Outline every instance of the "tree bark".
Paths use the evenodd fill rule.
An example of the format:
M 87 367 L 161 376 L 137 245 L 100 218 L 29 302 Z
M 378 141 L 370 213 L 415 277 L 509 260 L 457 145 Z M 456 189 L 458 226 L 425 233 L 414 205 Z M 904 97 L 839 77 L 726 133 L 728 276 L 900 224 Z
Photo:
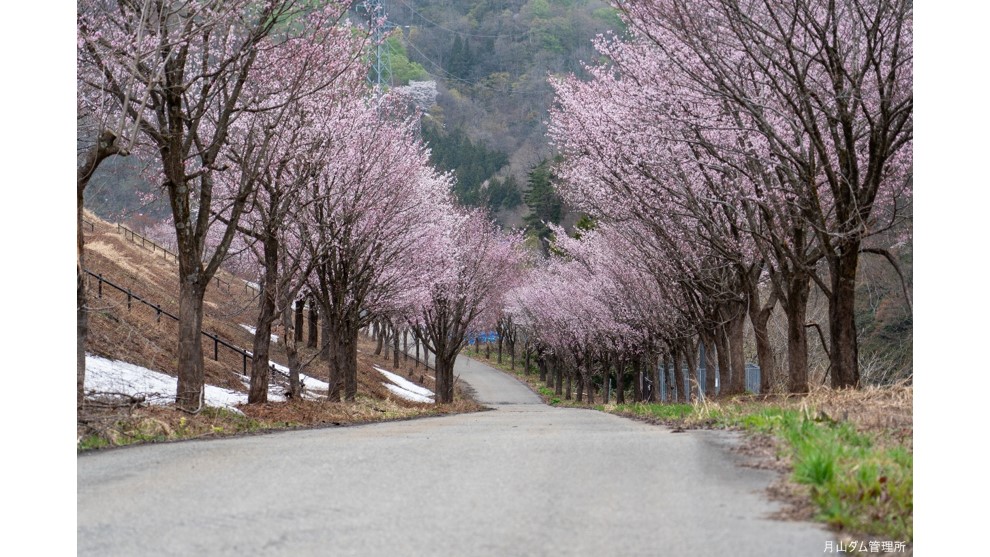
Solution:
M 399 368 L 399 358 L 400 344 L 397 324 L 394 321 L 392 325 L 393 335 L 393 365 L 396 370 L 400 369 Z
M 256 330 L 253 341 L 252 348 L 253 355 L 249 390 L 248 403 L 263 403 L 268 401 L 270 348 L 272 323 L 277 319 L 276 308 L 276 285 L 278 278 L 278 259 L 279 245 L 275 235 L 269 235 L 263 242 L 265 264 L 264 275 L 262 281 L 258 316 L 255 326 Z
M 716 385 L 717 361 L 716 350 L 714 344 L 714 336 L 710 333 L 702 338 L 702 342 L 705 348 L 704 361 L 706 374 L 705 375 L 705 388 L 706 396 L 712 397 L 716 397 Z
M 831 295 L 829 301 L 829 314 L 830 348 L 829 352 L 831 383 L 833 388 L 858 388 L 860 383 L 860 375 L 858 365 L 858 344 L 855 320 L 855 300 L 856 272 L 858 263 L 859 243 L 845 246 L 843 253 L 829 260 L 831 271 Z
M 626 362 L 625 361 L 625 355 L 620 352 L 616 352 L 615 357 L 616 397 L 616 404 L 625 404 L 625 379 L 624 375 Z
M 769 339 L 768 324 L 773 309 L 776 304 L 776 296 L 772 294 L 764 305 L 761 301 L 758 281 L 751 278 L 749 282 L 749 317 L 754 333 L 758 363 L 760 367 L 760 392 L 765 394 L 771 391 L 773 380 L 777 373 L 773 348 Z
M 116 135 L 109 131 L 103 131 L 98 139 L 96 144 L 90 148 L 84 161 L 77 169 L 77 348 L 76 352 L 77 372 L 77 411 L 82 409 L 85 404 L 84 386 L 85 382 L 85 353 L 88 334 L 88 313 L 85 286 L 85 276 L 84 249 L 85 239 L 83 227 L 84 203 L 84 192 L 93 175 L 103 160 L 121 152 Z
M 568 365 L 567 368 L 565 389 L 564 390 L 564 400 L 572 400 L 572 381 L 575 370 L 572 366 Z
M 202 332 L 203 302 L 205 287 L 197 281 L 198 274 L 186 274 L 186 276 L 180 283 L 179 318 L 178 369 L 176 404 L 180 409 L 191 412 L 199 412 L 204 406 L 204 367 L 201 336 Z M 179 256 L 186 259 L 196 255 L 186 253 Z
M 745 346 L 744 329 L 746 317 L 744 310 L 740 307 L 733 317 L 729 322 L 729 339 L 732 394 L 740 394 L 745 392 Z
M 686 393 L 691 392 L 697 401 L 701 399 L 700 386 L 697 380 L 697 348 L 692 340 L 685 341 L 685 345 L 683 353 L 687 369 L 688 384 L 685 390 Z
M 357 387 L 357 351 L 358 329 L 346 320 L 337 320 L 325 338 L 328 348 L 329 356 L 328 371 L 328 382 L 330 386 L 328 393 L 328 399 L 332 401 L 340 401 L 342 394 L 345 401 L 352 402 L 356 399 Z M 331 320 L 325 318 L 325 322 Z
M 584 376 L 585 388 L 588 404 L 593 406 L 595 403 L 595 399 L 593 379 L 593 360 L 590 352 L 586 352 L 583 359 L 584 363 Z
M 296 327 L 293 331 L 293 317 L 291 308 L 286 307 L 283 313 L 283 324 L 285 331 L 283 338 L 283 344 L 285 349 L 289 371 L 290 396 L 292 400 L 300 400 L 302 396 L 302 385 L 300 379 L 300 362 L 298 354 L 298 344 L 302 339 L 300 333 L 302 323 L 299 319 L 301 314 L 298 310 L 302 307 L 296 302 L 295 323 Z
M 456 347 L 450 346 L 443 342 L 440 342 L 435 351 L 436 371 L 435 369 L 436 382 L 435 399 L 437 403 L 452 403 L 454 400 L 454 376 L 453 369 L 457 353 Z
M 788 290 L 784 306 L 785 313 L 787 320 L 788 342 L 788 389 L 790 393 L 803 394 L 809 391 L 808 381 L 807 352 L 807 338 L 805 325 L 808 299 L 810 291 L 810 278 L 805 276 L 798 276 L 791 279 L 787 284 Z
M 315 300 L 311 297 L 309 300 L 309 318 L 308 337 L 307 348 L 318 348 L 318 314 Z
M 731 371 L 728 338 L 725 325 L 718 325 L 714 332 L 714 339 L 716 351 L 717 367 L 719 382 L 718 392 L 720 396 L 729 393 L 730 375 Z
M 303 342 L 303 324 L 305 300 L 301 299 L 295 302 L 295 319 L 294 338 L 296 342 Z M 286 330 L 288 330 L 287 326 Z

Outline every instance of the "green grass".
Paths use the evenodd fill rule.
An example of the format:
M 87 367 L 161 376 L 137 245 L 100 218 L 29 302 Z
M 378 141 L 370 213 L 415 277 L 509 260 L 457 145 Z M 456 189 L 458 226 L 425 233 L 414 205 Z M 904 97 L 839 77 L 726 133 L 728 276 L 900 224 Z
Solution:
M 728 404 L 718 405 L 658 404 L 640 404 L 597 406 L 599 410 L 651 418 L 688 426 L 705 423 L 721 427 L 737 428 L 771 435 L 779 441 L 782 452 L 789 458 L 793 469 L 791 476 L 796 483 L 808 486 L 811 499 L 818 510 L 818 518 L 839 529 L 855 533 L 880 536 L 896 541 L 913 541 L 913 456 L 910 450 L 900 445 L 882 446 L 874 435 L 858 432 L 850 423 L 814 418 L 811 412 L 764 404 Z
M 792 468 L 791 478 L 794 482 L 808 487 L 811 500 L 818 510 L 818 519 L 839 529 L 854 533 L 881 537 L 895 541 L 913 542 L 913 454 L 909 448 L 895 443 L 880 443 L 877 435 L 858 432 L 851 423 L 816 418 L 810 410 L 799 410 L 770 403 L 744 403 L 719 401 L 711 404 L 681 404 L 647 403 L 596 405 L 597 410 L 649 419 L 687 427 L 712 426 L 746 430 L 773 436 L 777 441 L 782 455 L 790 460 Z M 492 366 L 514 374 L 531 385 L 549 404 L 561 405 L 560 398 L 539 379 L 535 368 L 526 376 L 519 360 L 514 371 L 509 369 L 509 359 L 505 357 L 501 365 L 496 363 L 494 349 L 491 360 L 484 359 L 484 352 L 470 347 L 463 352 Z
M 617 404 L 605 406 L 600 404 L 595 406 L 597 410 L 623 414 L 630 414 L 640 417 L 653 418 L 664 422 L 685 421 L 693 418 L 706 419 L 712 417 L 706 414 L 699 413 L 699 409 L 690 404 L 656 404 L 634 403 L 632 404 Z

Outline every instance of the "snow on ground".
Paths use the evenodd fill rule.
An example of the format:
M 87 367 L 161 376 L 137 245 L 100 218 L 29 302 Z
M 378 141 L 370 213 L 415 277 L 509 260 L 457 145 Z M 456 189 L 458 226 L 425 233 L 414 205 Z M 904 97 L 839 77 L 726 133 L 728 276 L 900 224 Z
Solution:
M 311 393 L 307 392 L 311 389 L 319 389 L 325 391 L 329 391 L 329 383 L 320 380 L 302 373 L 300 373 L 299 376 L 301 382 L 306 390 L 303 395 L 309 398 Z M 280 372 L 288 376 L 290 372 L 289 368 L 280 364 L 273 362 L 269 362 L 273 367 Z M 322 398 L 312 394 L 311 398 Z
M 381 373 L 395 384 L 381 383 L 391 392 L 405 399 L 417 402 L 433 403 L 434 392 L 415 384 L 398 375 L 376 366 L 373 366 L 375 370 Z
M 391 392 L 401 398 L 415 402 L 426 403 L 435 403 L 433 399 L 408 391 L 392 384 L 383 382 L 382 385 L 386 387 Z
M 240 326 L 248 331 L 253 335 L 257 334 L 256 333 L 256 328 L 246 324 L 240 324 Z M 272 342 L 278 342 L 279 336 L 274 334 L 270 335 Z
M 129 363 L 87 354 L 86 359 L 85 391 L 111 392 L 131 395 L 144 394 L 149 403 L 165 405 L 174 401 L 177 378 Z M 247 403 L 247 394 L 209 385 L 205 385 L 205 405 L 226 408 L 239 413 L 235 405 Z M 269 401 L 284 401 L 284 396 L 278 392 L 269 390 Z

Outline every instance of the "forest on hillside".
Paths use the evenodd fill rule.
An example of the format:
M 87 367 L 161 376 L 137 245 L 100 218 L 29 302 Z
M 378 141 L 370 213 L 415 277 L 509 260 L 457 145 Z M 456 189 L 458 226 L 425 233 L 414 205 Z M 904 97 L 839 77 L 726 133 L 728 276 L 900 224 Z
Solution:
M 616 11 L 600 0 L 523 0 L 443 1 L 382 0 L 387 20 L 384 54 L 390 67 L 388 87 L 403 87 L 418 81 L 436 82 L 436 96 L 422 121 L 423 136 L 433 153 L 432 163 L 443 171 L 451 171 L 456 175 L 455 192 L 461 204 L 485 208 L 505 226 L 526 226 L 526 219 L 540 211 L 526 202 L 530 173 L 554 155 L 546 137 L 546 121 L 553 94 L 548 82 L 548 76 L 583 72 L 583 63 L 597 59 L 592 43 L 594 36 L 623 29 Z M 132 220 L 137 226 L 167 214 L 167 205 L 156 201 L 141 172 L 142 164 L 134 159 L 120 159 L 108 162 L 103 177 L 87 200 L 88 207 L 104 216 Z M 357 22 L 368 17 L 364 9 L 356 9 L 351 15 Z M 564 214 L 559 214 L 552 220 L 559 223 Z M 528 229 L 540 234 L 531 224 Z

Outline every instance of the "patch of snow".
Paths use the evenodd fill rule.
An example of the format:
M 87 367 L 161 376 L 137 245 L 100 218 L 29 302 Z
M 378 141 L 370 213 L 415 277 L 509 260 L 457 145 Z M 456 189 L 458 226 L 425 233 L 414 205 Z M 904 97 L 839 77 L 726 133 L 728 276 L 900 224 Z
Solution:
M 255 335 L 257 331 L 256 328 L 246 324 L 240 324 L 241 327 L 245 329 L 253 335 Z M 278 342 L 279 336 L 274 334 L 270 335 L 272 342 Z
M 177 378 L 130 363 L 87 354 L 86 359 L 86 376 L 85 391 L 111 392 L 129 395 L 144 394 L 149 403 L 164 405 L 173 402 L 177 385 Z M 205 385 L 205 405 L 224 408 L 240 413 L 235 405 L 247 403 L 247 394 L 211 385 Z M 284 400 L 284 395 L 269 390 L 269 400 L 276 401 Z
M 398 375 L 373 365 L 374 369 L 385 375 L 388 379 L 401 388 L 424 397 L 434 397 L 434 392 L 413 383 Z
M 329 383 L 321 381 L 320 380 L 302 373 L 298 374 L 301 382 L 303 382 L 306 389 L 311 389 L 313 388 L 323 390 L 329 390 Z M 270 361 L 270 365 L 274 366 L 276 370 L 288 376 L 290 372 L 289 368 L 283 365 Z
M 416 402 L 427 403 L 434 403 L 433 399 L 418 394 L 404 389 L 392 384 L 383 382 L 382 385 L 394 394 L 404 399 Z
M 413 383 L 398 375 L 376 366 L 372 366 L 393 383 L 382 383 L 390 392 L 404 399 L 416 402 L 427 403 L 434 403 L 433 397 L 434 393 L 427 389 Z

